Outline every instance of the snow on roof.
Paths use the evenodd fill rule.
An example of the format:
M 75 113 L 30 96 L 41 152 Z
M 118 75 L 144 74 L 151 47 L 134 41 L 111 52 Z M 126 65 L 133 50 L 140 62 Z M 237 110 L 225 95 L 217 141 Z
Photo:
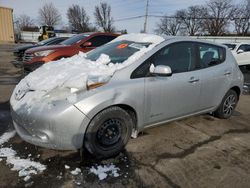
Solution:
M 163 40 L 164 42 L 164 38 L 160 36 L 152 34 L 146 34 L 142 33 L 138 34 L 137 33 L 134 33 L 130 34 L 122 35 L 113 40 L 112 42 L 118 41 L 125 40 L 131 41 L 144 43 L 145 42 L 154 44 L 158 44 L 162 42 Z
M 76 55 L 70 58 L 67 58 L 45 64 L 44 65 L 28 75 L 23 79 L 20 82 L 16 87 L 12 95 L 11 100 L 12 109 L 17 110 L 23 105 L 29 108 L 35 103 L 40 102 L 40 100 L 46 96 L 48 98 L 50 92 L 56 89 L 75 88 L 79 90 L 86 90 L 87 83 L 105 82 L 109 80 L 115 71 L 123 68 L 129 65 L 134 62 L 142 56 L 165 39 L 157 35 L 149 34 L 128 34 L 126 35 L 122 35 L 118 37 L 112 41 L 118 41 L 125 40 L 144 43 L 147 42 L 152 44 L 147 47 L 144 47 L 135 53 L 122 63 L 112 64 L 108 55 L 103 54 L 95 61 L 93 61 L 86 59 L 86 54 L 80 52 Z M 69 102 L 73 103 L 72 98 Z

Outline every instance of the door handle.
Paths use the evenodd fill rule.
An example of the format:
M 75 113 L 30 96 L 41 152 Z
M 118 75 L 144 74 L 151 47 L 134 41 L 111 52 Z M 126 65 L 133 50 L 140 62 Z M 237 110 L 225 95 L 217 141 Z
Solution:
M 226 76 L 231 74 L 231 72 L 229 71 L 225 71 L 224 75 Z
M 194 77 L 191 77 L 189 81 L 187 82 L 191 83 L 195 83 L 199 81 L 199 79 Z

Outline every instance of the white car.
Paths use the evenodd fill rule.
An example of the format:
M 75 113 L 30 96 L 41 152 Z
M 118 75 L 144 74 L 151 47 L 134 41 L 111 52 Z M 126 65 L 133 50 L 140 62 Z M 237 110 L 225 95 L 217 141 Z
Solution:
M 230 48 L 239 66 L 245 66 L 250 67 L 250 42 L 249 44 L 245 43 L 225 43 L 224 45 L 228 46 L 229 50 Z

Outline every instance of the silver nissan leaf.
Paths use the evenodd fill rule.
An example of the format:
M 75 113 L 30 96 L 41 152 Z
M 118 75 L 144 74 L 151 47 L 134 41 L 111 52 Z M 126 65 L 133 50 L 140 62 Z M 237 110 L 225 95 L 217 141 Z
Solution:
M 85 87 L 78 89 L 67 86 L 62 89 L 62 85 L 67 81 L 66 79 L 51 90 L 46 89 L 45 84 L 35 88 L 36 84 L 43 81 L 45 68 L 50 71 L 54 68 L 54 74 L 50 75 L 50 82 L 60 74 L 59 64 L 65 62 L 72 62 L 70 58 L 49 63 L 40 68 L 23 80 L 16 87 L 11 98 L 12 115 L 15 128 L 20 137 L 29 143 L 44 147 L 62 150 L 73 150 L 82 148 L 87 149 L 90 153 L 99 158 L 112 156 L 120 152 L 125 146 L 131 137 L 135 137 L 144 129 L 148 127 L 203 113 L 212 113 L 217 117 L 226 119 L 232 115 L 241 94 L 243 85 L 243 76 L 231 52 L 226 46 L 204 41 L 182 37 L 169 37 L 163 38 L 158 36 L 145 34 L 129 34 L 121 36 L 107 44 L 79 57 L 84 59 L 80 66 L 95 65 L 98 73 L 86 76 L 86 80 L 79 84 Z M 36 90 L 44 90 L 44 95 L 39 95 L 39 100 L 28 100 L 33 97 L 37 97 Z M 34 86 L 28 81 L 33 75 L 38 80 Z M 100 71 L 109 76 L 104 79 L 100 79 Z M 104 64 L 100 58 L 104 53 L 107 60 Z M 66 93 L 75 94 L 70 99 Z M 98 68 L 96 61 L 105 69 Z M 25 85 L 25 89 L 21 89 L 21 85 Z M 60 79 L 67 78 L 61 75 Z M 81 71 L 79 67 L 78 78 Z M 77 76 L 72 74 L 69 78 Z M 89 75 L 91 71 L 85 71 Z M 70 72 L 65 71 L 63 75 Z M 112 69 L 111 73 L 107 71 Z

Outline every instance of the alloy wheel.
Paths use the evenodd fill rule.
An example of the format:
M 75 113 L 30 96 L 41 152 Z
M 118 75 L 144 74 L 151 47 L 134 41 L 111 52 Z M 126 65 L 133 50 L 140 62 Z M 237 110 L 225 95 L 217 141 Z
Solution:
M 223 105 L 223 113 L 226 115 L 231 115 L 233 111 L 236 106 L 236 97 L 233 95 L 229 95 L 226 99 Z

